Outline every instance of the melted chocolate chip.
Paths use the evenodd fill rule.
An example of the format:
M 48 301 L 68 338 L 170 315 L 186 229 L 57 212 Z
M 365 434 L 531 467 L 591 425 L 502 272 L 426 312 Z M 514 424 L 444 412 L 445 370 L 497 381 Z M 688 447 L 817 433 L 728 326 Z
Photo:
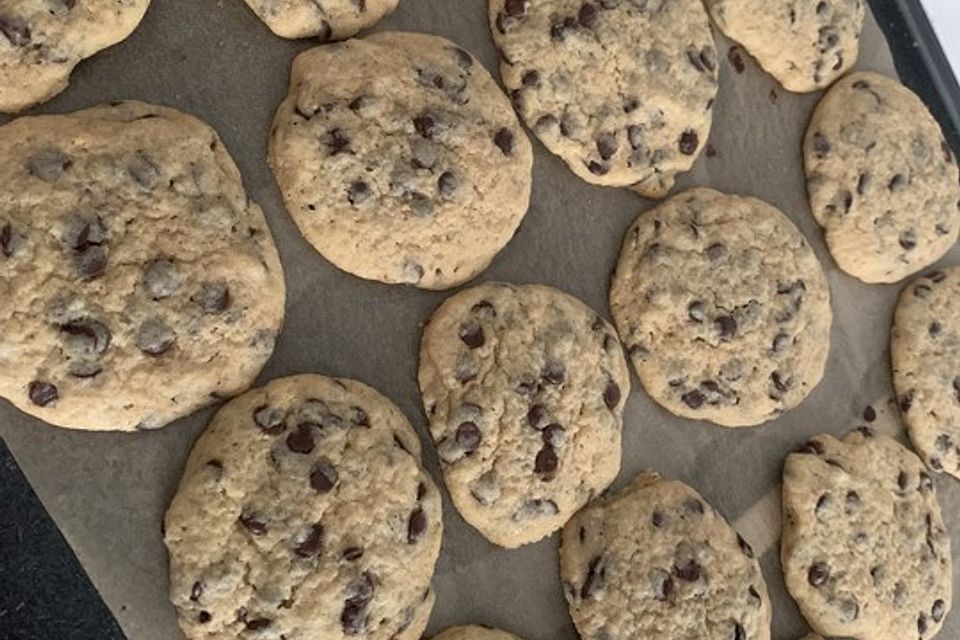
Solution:
M 422 539 L 427 529 L 427 520 L 426 515 L 421 507 L 416 507 L 411 513 L 408 520 L 408 525 L 407 542 L 412 545 Z
M 326 458 L 321 458 L 314 464 L 309 477 L 310 486 L 319 493 L 328 493 L 335 487 L 339 479 L 339 475 L 336 469 L 330 461 Z
M 502 128 L 494 135 L 494 142 L 504 155 L 508 156 L 511 155 L 514 147 L 514 135 L 508 128 Z
M 476 349 L 485 345 L 485 335 L 481 326 L 473 320 L 462 325 L 459 331 L 459 336 L 462 342 L 471 349 Z
M 308 454 L 312 452 L 315 446 L 315 442 L 312 433 L 311 427 L 309 423 L 302 423 L 287 437 L 286 442 L 288 449 L 295 453 L 304 454 Z

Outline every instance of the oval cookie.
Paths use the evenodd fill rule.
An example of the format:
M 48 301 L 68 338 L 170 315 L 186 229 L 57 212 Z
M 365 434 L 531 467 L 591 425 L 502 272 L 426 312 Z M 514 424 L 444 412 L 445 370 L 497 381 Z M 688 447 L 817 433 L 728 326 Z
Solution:
M 501 76 L 516 108 L 528 126 L 551 152 L 563 159 L 575 174 L 590 183 L 609 186 L 630 186 L 647 197 L 662 197 L 672 188 L 676 174 L 690 169 L 706 142 L 710 132 L 713 102 L 717 92 L 717 54 L 708 18 L 700 0 L 489 0 L 489 17 L 494 40 L 501 53 Z
M 180 626 L 190 639 L 280 638 L 412 640 L 420 638 L 434 601 L 431 580 L 443 536 L 440 493 L 421 466 L 419 438 L 401 412 L 388 399 L 361 383 L 315 375 L 301 375 L 273 381 L 234 400 L 221 409 L 193 447 L 177 492 L 165 517 L 165 541 L 170 557 L 171 598 L 178 611 Z
M 860 640 L 902 640 L 906 638 L 932 639 L 940 627 L 951 603 L 951 548 L 932 481 L 917 456 L 893 440 L 864 427 L 838 440 L 828 435 L 817 436 L 788 456 L 784 468 L 781 558 L 786 584 L 812 629 L 825 636 L 851 637 Z
M 710 421 L 728 427 L 751 426 L 766 421 L 799 404 L 822 379 L 828 352 L 832 315 L 827 281 L 816 257 L 799 230 L 777 209 L 758 199 L 727 195 L 708 189 L 695 189 L 675 196 L 658 207 L 642 214 L 627 232 L 611 286 L 610 301 L 614 319 L 643 386 L 655 401 L 679 416 Z
M 596 500 L 571 519 L 563 529 L 560 557 L 561 574 L 571 615 L 582 640 L 620 640 L 663 637 L 770 640 L 771 606 L 762 572 L 749 544 L 694 490 L 681 482 L 662 480 L 656 473 L 644 472 L 619 493 Z
M 622 412 L 629 390 L 629 376 L 623 352 L 611 326 L 578 300 L 546 286 L 487 283 L 452 296 L 436 310 L 425 329 L 420 350 L 419 380 L 424 404 L 452 500 L 464 519 L 495 544 L 512 548 L 541 539 L 557 529 L 588 500 L 608 486 L 620 469 Z
M 55 425 L 89 430 L 122 430 L 157 428 L 215 401 L 247 389 L 270 356 L 284 315 L 285 286 L 277 251 L 261 209 L 246 196 L 239 172 L 216 133 L 201 121 L 172 109 L 126 101 L 65 115 L 22 118 L 0 128 L 0 299 L 17 302 L 0 306 L 0 394 L 20 409 Z
M 480 273 L 511 238 L 527 210 L 531 189 L 532 149 L 504 95 L 474 56 L 439 37 L 386 31 L 361 40 L 313 49 L 298 56 L 293 65 L 290 93 L 277 112 L 270 144 L 270 161 L 288 209 L 308 241 L 335 266 L 361 277 L 389 283 L 405 283 L 428 289 L 443 289 L 465 282 Z
M 804 160 L 811 211 L 824 231 L 829 250 L 842 270 L 868 283 L 896 282 L 938 261 L 955 243 L 960 232 L 960 174 L 953 154 L 942 135 L 941 128 L 917 96 L 896 81 L 874 73 L 854 73 L 836 83 L 816 107 L 804 140 Z

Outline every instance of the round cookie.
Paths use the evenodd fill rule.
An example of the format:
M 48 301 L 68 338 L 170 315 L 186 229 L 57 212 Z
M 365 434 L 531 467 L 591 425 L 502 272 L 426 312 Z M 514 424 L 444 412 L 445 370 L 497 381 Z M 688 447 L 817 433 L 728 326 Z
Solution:
M 954 245 L 960 232 L 960 171 L 939 126 L 920 99 L 896 81 L 874 73 L 854 73 L 837 82 L 817 105 L 804 139 L 804 160 L 811 211 L 824 230 L 829 249 L 840 268 L 867 283 L 886 283 L 898 281 L 935 263 Z
M 644 388 L 653 399 L 677 416 L 707 420 L 729 427 L 752 426 L 771 419 L 800 403 L 821 380 L 828 352 L 832 317 L 828 285 L 820 264 L 799 230 L 777 209 L 758 199 L 723 194 L 709 189 L 695 189 L 676 196 L 638 218 L 626 234 L 610 291 L 610 302 L 615 322 Z
M 869 640 L 929 639 L 936 635 L 951 604 L 951 545 L 941 515 L 932 480 L 918 457 L 890 438 L 863 427 L 838 440 L 828 435 L 818 436 L 786 457 L 783 480 L 783 527 L 781 545 L 781 560 L 787 587 L 811 627 L 819 634 Z
M 653 472 L 643 472 L 618 494 L 597 499 L 576 515 L 563 528 L 560 562 L 564 589 L 574 623 L 582 640 L 625 640 L 633 638 L 691 638 L 717 640 L 770 640 L 771 606 L 762 572 L 750 546 L 695 490 L 680 482 L 663 480 Z
M 441 633 L 433 637 L 432 640 L 520 640 L 517 636 L 501 630 L 474 625 L 447 628 Z
M 284 313 L 285 285 L 277 251 L 261 210 L 245 194 L 239 172 L 214 130 L 194 118 L 168 108 L 126 101 L 65 115 L 20 118 L 0 128 L 0 299 L 17 303 L 0 305 L 0 394 L 21 410 L 56 425 L 89 430 L 155 429 L 210 403 L 247 389 L 270 356 Z
M 66 88 L 73 68 L 82 60 L 127 38 L 139 24 L 151 0 L 15 0 L 0 3 L 0 112 L 13 113 L 48 100 Z
M 769 73 L 788 90 L 795 92 L 811 92 L 826 87 L 852 67 L 858 58 L 860 35 L 865 14 L 864 0 L 705 0 L 706 5 L 718 27 L 730 38 L 740 43 L 757 61 Z
M 893 379 L 901 415 L 915 449 L 931 468 L 960 478 L 960 266 L 931 273 L 913 281 L 902 291 L 896 310 L 891 336 Z
M 357 382 L 314 375 L 301 375 L 273 381 L 232 401 L 219 412 L 193 447 L 178 489 L 165 518 L 165 541 L 170 557 L 170 594 L 186 637 L 193 639 L 222 640 L 249 637 L 294 640 L 333 640 L 355 637 L 383 640 L 419 640 L 434 602 L 431 580 L 442 541 L 441 495 L 421 465 L 419 439 L 408 421 L 390 401 L 371 388 Z
M 463 518 L 493 543 L 510 548 L 537 541 L 561 527 L 568 518 L 612 482 L 620 469 L 622 413 L 629 390 L 629 371 L 614 329 L 576 298 L 544 286 L 487 283 L 453 295 L 437 309 L 424 330 L 420 351 L 419 380 L 424 405 L 452 500 Z
M 428 289 L 446 289 L 471 279 L 487 267 L 514 234 L 529 205 L 532 176 L 532 148 L 506 98 L 480 63 L 471 55 L 443 38 L 418 34 L 387 32 L 340 44 L 312 49 L 298 56 L 293 65 L 290 94 L 278 109 L 270 143 L 270 161 L 287 207 L 306 239 L 335 266 L 361 277 L 389 283 L 405 283 Z
M 699 0 L 489 0 L 489 18 L 495 43 L 501 52 L 501 76 L 518 112 L 544 145 L 586 182 L 608 186 L 630 186 L 647 197 L 663 197 L 672 187 L 676 174 L 690 169 L 708 139 L 718 82 L 717 54 L 707 14 Z
M 354 35 L 358 32 L 371 26 L 390 13 L 397 7 L 399 0 L 245 0 L 247 4 L 254 12 L 276 35 L 286 38 L 296 38 L 317 37 L 322 41 L 343 39 Z

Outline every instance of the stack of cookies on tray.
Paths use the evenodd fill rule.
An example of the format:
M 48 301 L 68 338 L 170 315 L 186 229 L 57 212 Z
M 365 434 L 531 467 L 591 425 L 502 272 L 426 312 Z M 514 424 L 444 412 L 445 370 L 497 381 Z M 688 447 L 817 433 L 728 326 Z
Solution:
M 489 0 L 489 26 L 500 53 L 503 91 L 472 53 L 438 36 L 388 31 L 347 40 L 394 10 L 398 0 L 246 0 L 276 35 L 325 41 L 294 59 L 289 93 L 276 110 L 267 158 L 288 211 L 307 241 L 335 266 L 361 278 L 434 290 L 455 288 L 481 275 L 515 234 L 531 204 L 533 151 L 528 131 L 584 181 L 666 199 L 639 216 L 626 232 L 608 296 L 613 323 L 567 293 L 542 285 L 485 282 L 452 294 L 423 327 L 418 375 L 423 407 L 451 501 L 463 519 L 494 544 L 513 549 L 561 531 L 560 574 L 573 621 L 583 639 L 770 640 L 772 607 L 757 553 L 695 489 L 647 470 L 608 494 L 620 470 L 623 411 L 631 391 L 629 360 L 645 393 L 674 415 L 740 429 L 765 424 L 802 403 L 826 373 L 833 317 L 828 277 L 806 238 L 787 216 L 767 202 L 701 187 L 666 196 L 707 146 L 720 78 L 714 27 L 736 41 L 790 92 L 827 90 L 812 115 L 802 149 L 810 207 L 837 267 L 866 283 L 895 283 L 925 273 L 903 286 L 891 334 L 892 372 L 900 414 L 917 454 L 869 427 L 799 443 L 784 465 L 781 561 L 786 585 L 814 632 L 865 640 L 934 637 L 951 607 L 952 554 L 933 482 L 937 472 L 960 476 L 960 266 L 925 272 L 956 243 L 960 226 L 958 167 L 938 125 L 917 97 L 893 79 L 852 69 L 865 10 L 862 0 Z M 22 117 L 0 128 L 0 394 L 21 410 L 60 427 L 97 430 L 153 430 L 219 400 L 228 400 L 195 444 L 165 521 L 173 604 L 188 638 L 420 638 L 435 600 L 432 581 L 443 534 L 440 490 L 422 465 L 420 436 L 393 402 L 363 383 L 318 375 L 291 376 L 248 390 L 269 358 L 283 322 L 286 290 L 279 255 L 261 209 L 246 196 L 239 172 L 214 130 L 190 115 L 140 102 L 112 102 L 70 114 Z M 147 10 L 148 0 L 27 0 L 0 8 L 0 110 L 14 113 L 63 91 L 75 64 L 129 35 Z M 435 637 L 444 640 L 518 640 L 508 632 L 456 626 Z

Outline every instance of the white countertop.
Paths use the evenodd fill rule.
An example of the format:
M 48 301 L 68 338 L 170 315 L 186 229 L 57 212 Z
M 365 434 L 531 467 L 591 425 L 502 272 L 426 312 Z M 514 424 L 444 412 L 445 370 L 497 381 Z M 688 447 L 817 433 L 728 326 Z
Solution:
M 960 0 L 920 0 L 925 8 L 943 49 L 954 70 L 955 75 L 960 76 Z

